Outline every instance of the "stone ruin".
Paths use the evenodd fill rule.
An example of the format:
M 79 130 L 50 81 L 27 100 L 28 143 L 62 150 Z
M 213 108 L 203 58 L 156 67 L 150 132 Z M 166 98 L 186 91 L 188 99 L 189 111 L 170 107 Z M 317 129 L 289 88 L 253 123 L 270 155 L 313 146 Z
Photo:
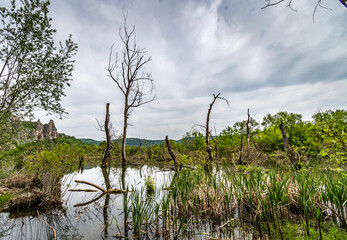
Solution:
M 40 120 L 40 119 L 36 122 L 35 127 L 35 128 L 31 134 L 34 140 L 52 140 L 56 139 L 58 135 L 57 128 L 56 128 L 53 120 L 50 120 L 48 124 L 42 124 Z

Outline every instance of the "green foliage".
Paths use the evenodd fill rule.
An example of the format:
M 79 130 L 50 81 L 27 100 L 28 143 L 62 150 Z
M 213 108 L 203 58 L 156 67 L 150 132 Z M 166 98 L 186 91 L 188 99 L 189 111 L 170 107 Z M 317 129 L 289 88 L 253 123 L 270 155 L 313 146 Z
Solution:
M 51 150 L 44 150 L 34 155 L 30 155 L 25 163 L 29 171 L 38 172 L 42 172 L 46 173 L 57 170 L 63 175 L 66 171 L 71 171 L 75 168 L 75 163 L 79 160 L 78 153 L 78 149 L 72 147 L 67 144 L 57 144 L 57 146 Z
M 343 110 L 335 110 L 337 111 L 328 110 L 328 111 L 320 113 L 315 114 L 313 117 L 317 130 L 316 132 L 317 136 L 317 141 L 320 145 L 320 156 L 327 159 L 335 164 L 340 166 L 346 162 L 347 160 L 347 111 Z
M 85 143 L 90 144 L 98 145 L 103 141 L 98 141 L 93 139 L 85 138 L 80 138 L 81 141 Z
M 0 195 L 0 208 L 7 204 L 10 200 L 12 198 L 12 194 L 8 193 Z
M 283 230 L 283 234 L 285 237 L 285 239 L 298 240 L 315 240 L 320 239 L 320 236 L 319 231 L 313 223 L 312 222 L 309 226 L 309 231 L 310 235 L 308 237 L 307 232 L 307 230 L 305 230 L 306 226 L 304 223 L 290 222 L 289 221 L 285 223 L 282 229 Z M 323 222 L 322 225 L 322 239 L 340 239 L 338 240 L 346 239 L 346 233 L 343 229 L 339 228 L 337 224 L 333 222 L 329 221 L 327 222 Z M 280 239 L 280 233 L 276 232 L 272 235 L 273 239 Z
M 60 103 L 66 86 L 68 86 L 72 76 L 73 66 L 74 61 L 72 59 L 77 49 L 77 45 L 71 40 L 71 36 L 66 40 L 64 44 L 60 43 L 59 50 L 55 45 L 53 34 L 57 31 L 51 27 L 51 19 L 48 15 L 49 11 L 48 9 L 50 2 L 43 0 L 35 0 L 31 1 L 23 0 L 18 1 L 12 0 L 10 8 L 0 7 L 0 61 L 1 65 L 0 78 L 0 142 L 2 147 L 4 143 L 12 141 L 14 136 L 13 132 L 18 132 L 18 129 L 12 126 L 13 117 L 32 117 L 35 109 L 39 108 L 51 113 L 55 113 L 61 115 L 66 112 Z
M 206 143 L 204 137 L 204 136 L 201 132 L 194 130 L 195 131 L 187 132 L 186 134 L 181 140 L 180 142 L 181 146 L 181 150 L 188 152 L 189 151 L 205 150 L 206 148 Z
M 329 111 L 326 112 L 317 114 L 313 116 L 313 121 L 302 121 L 302 115 L 293 113 L 284 112 L 280 112 L 273 115 L 268 114 L 264 117 L 260 129 L 258 124 L 252 117 L 250 123 L 250 143 L 249 148 L 246 148 L 246 121 L 236 122 L 233 126 L 229 126 L 223 129 L 221 133 L 211 139 L 211 143 L 213 154 L 216 162 L 222 162 L 226 164 L 235 163 L 240 158 L 241 140 L 243 136 L 243 157 L 247 164 L 257 164 L 267 162 L 269 163 L 284 164 L 288 162 L 288 157 L 284 151 L 282 135 L 278 124 L 284 123 L 286 129 L 290 147 L 298 162 L 306 165 L 312 160 L 318 163 L 320 159 L 327 159 L 341 168 L 344 168 L 344 164 L 346 160 L 346 146 L 347 142 L 346 133 L 347 119 L 345 110 Z M 205 138 L 202 132 L 194 130 L 186 133 L 181 140 L 177 141 L 171 140 L 170 145 L 177 158 L 178 164 L 189 165 L 200 165 L 205 161 L 206 155 L 206 145 Z M 157 141 L 162 143 L 148 146 L 143 143 L 140 149 L 138 141 L 136 146 L 126 146 L 126 154 L 133 157 L 134 160 L 141 159 L 145 159 L 155 161 L 171 161 L 166 145 L 161 141 Z M 116 144 L 112 151 L 113 156 L 120 156 L 120 148 Z M 101 142 L 99 150 L 105 148 L 105 143 Z M 131 143 L 130 139 L 127 143 Z
M 26 171 L 33 174 L 42 180 L 44 186 L 44 190 L 48 191 L 52 191 L 56 190 L 56 185 L 64 175 L 69 172 L 75 171 L 78 169 L 78 165 L 80 158 L 79 149 L 75 147 L 72 147 L 67 144 L 58 144 L 51 150 L 44 150 L 28 157 L 24 162 L 24 164 Z
M 302 116 L 301 114 L 297 114 L 284 112 L 279 112 L 274 115 L 268 114 L 264 117 L 262 123 L 260 124 L 266 128 L 274 126 L 278 127 L 282 122 L 286 127 L 290 127 L 289 128 L 302 122 Z
M 217 136 L 218 148 L 218 156 L 221 157 L 225 157 L 230 158 L 235 151 L 235 148 L 238 148 L 240 145 L 240 137 L 238 133 L 234 129 L 229 126 L 228 126 Z
M 87 144 L 83 142 L 83 141 L 72 136 L 67 135 L 62 133 L 59 133 L 57 139 L 54 140 L 55 143 L 62 144 L 64 143 L 69 145 L 72 146 L 84 147 L 88 145 Z
M 258 132 L 255 138 L 255 140 L 260 147 L 266 152 L 273 152 L 279 150 L 283 150 L 283 143 L 281 134 L 280 129 L 276 126 L 271 126 L 267 128 L 266 128 L 262 131 Z
M 147 176 L 145 179 L 145 185 L 146 191 L 147 193 L 151 193 L 155 192 L 156 188 L 155 181 L 154 181 L 155 179 L 151 176 Z
M 240 134 L 240 135 L 244 135 L 247 134 L 247 122 L 245 119 L 244 121 L 238 122 L 236 122 L 233 126 L 234 131 Z M 258 128 L 259 124 L 256 120 L 251 117 L 250 118 L 249 123 L 250 133 L 252 133 Z
M 71 60 L 77 49 L 77 45 L 70 38 L 66 40 L 64 46 L 60 42 L 60 49 L 56 48 L 53 36 L 56 30 L 51 27 L 51 19 L 48 15 L 50 1 L 38 0 L 28 1 L 24 0 L 20 0 L 20 4 L 17 5 L 15 0 L 12 0 L 10 9 L 0 8 L 1 25 L 0 34 L 0 58 L 3 70 L 0 74 L 0 91 L 1 95 L 0 110 L 0 116 L 6 113 L 10 112 L 15 115 L 23 116 L 30 116 L 35 108 L 41 108 L 47 111 L 62 114 L 65 112 L 60 103 L 64 88 L 69 85 L 73 68 L 73 60 Z
M 0 111 L 0 151 L 8 150 L 10 148 L 17 143 L 14 138 L 17 134 L 18 126 L 20 122 L 17 118 L 13 118 L 10 113 L 3 113 L 2 115 Z M 0 88 L 0 92 L 1 94 L 1 90 Z

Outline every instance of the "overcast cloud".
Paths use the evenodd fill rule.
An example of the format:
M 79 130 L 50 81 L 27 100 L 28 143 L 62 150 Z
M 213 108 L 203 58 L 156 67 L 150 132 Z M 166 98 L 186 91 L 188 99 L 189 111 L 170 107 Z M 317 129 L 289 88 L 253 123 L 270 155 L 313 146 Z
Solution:
M 302 114 L 305 120 L 310 120 L 312 115 L 319 110 L 346 108 L 347 98 L 347 27 L 347 9 L 337 0 L 324 2 L 332 11 L 319 9 L 312 24 L 312 14 L 315 1 L 293 1 L 293 7 L 299 11 L 294 13 L 284 4 L 261 10 L 267 2 L 256 0 L 243 1 L 229 0 L 184 0 L 52 0 L 50 11 L 53 22 L 53 27 L 57 29 L 56 40 L 65 40 L 70 32 L 79 47 L 77 55 L 72 85 L 67 91 L 62 104 L 70 114 L 62 120 L 54 118 L 58 131 L 81 138 L 86 137 L 103 140 L 103 134 L 96 129 L 96 118 L 103 122 L 106 102 L 111 102 L 111 118 L 113 124 L 121 134 L 123 97 L 116 86 L 107 76 L 108 54 L 113 43 L 115 51 L 121 51 L 122 46 L 118 36 L 118 30 L 123 24 L 123 10 L 128 13 L 128 23 L 136 26 L 137 44 L 146 49 L 153 60 L 146 66 L 146 70 L 152 74 L 158 99 L 135 110 L 130 118 L 129 137 L 138 137 L 150 139 L 162 139 L 167 135 L 174 139 L 179 139 L 195 124 L 203 124 L 213 93 L 219 93 L 230 101 L 230 108 L 222 100 L 216 104 L 211 117 L 211 123 L 218 132 L 238 121 L 245 120 L 248 107 L 255 119 L 259 121 L 268 113 L 274 114 L 281 110 Z M 40 111 L 36 116 L 46 123 L 52 116 L 45 117 Z

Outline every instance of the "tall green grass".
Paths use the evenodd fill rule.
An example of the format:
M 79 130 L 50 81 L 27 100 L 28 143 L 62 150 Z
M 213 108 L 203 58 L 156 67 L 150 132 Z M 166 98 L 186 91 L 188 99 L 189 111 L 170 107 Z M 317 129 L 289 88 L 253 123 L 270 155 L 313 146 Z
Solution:
M 178 239 L 196 227 L 196 222 L 204 222 L 215 229 L 226 229 L 235 217 L 239 223 L 249 224 L 257 228 L 260 235 L 265 231 L 269 235 L 275 232 L 281 240 L 288 238 L 285 222 L 291 221 L 304 223 L 306 236 L 310 238 L 312 234 L 317 237 L 317 233 L 312 233 L 312 223 L 316 226 L 317 232 L 320 239 L 327 233 L 322 227 L 326 221 L 334 221 L 336 225 L 341 224 L 342 228 L 346 228 L 346 189 L 347 183 L 345 179 L 337 177 L 331 174 L 324 173 L 324 177 L 317 177 L 309 172 L 305 171 L 300 172 L 270 171 L 258 168 L 250 168 L 246 170 L 238 171 L 224 170 L 207 173 L 202 169 L 193 170 L 187 169 L 177 172 L 172 182 L 168 184 L 169 188 L 165 188 L 164 193 L 156 193 L 160 198 L 150 200 L 146 198 L 144 189 L 131 191 L 128 204 L 130 222 L 135 236 L 152 233 L 152 237 L 159 234 L 164 238 L 171 236 Z

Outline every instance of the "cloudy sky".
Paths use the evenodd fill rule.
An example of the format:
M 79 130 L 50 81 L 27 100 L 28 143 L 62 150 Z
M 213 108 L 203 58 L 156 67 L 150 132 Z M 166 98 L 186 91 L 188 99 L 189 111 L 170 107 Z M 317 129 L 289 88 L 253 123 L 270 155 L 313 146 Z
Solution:
M 123 98 L 121 93 L 115 84 L 107 75 L 106 69 L 111 45 L 114 44 L 114 50 L 120 52 L 122 48 L 117 32 L 123 23 L 123 12 L 128 12 L 128 23 L 136 25 L 137 44 L 147 50 L 147 56 L 152 56 L 152 61 L 146 65 L 146 71 L 151 73 L 155 83 L 156 101 L 136 109 L 131 116 L 128 137 L 137 137 L 150 139 L 162 139 L 167 135 L 173 139 L 179 139 L 195 124 L 204 124 L 213 93 L 219 93 L 230 101 L 230 108 L 222 101 L 216 102 L 211 117 L 211 127 L 215 127 L 218 132 L 238 121 L 245 120 L 248 107 L 254 119 L 259 121 L 268 113 L 274 114 L 280 111 L 301 113 L 306 121 L 319 110 L 347 108 L 347 9 L 337 0 L 322 2 L 333 11 L 319 8 L 315 16 L 315 23 L 311 22 L 315 1 L 307 1 L 294 0 L 292 5 L 298 12 L 290 11 L 286 3 L 261 10 L 266 4 L 266 0 L 55 0 L 51 0 L 50 14 L 53 19 L 52 26 L 57 29 L 56 40 L 65 40 L 71 33 L 79 48 L 77 53 L 72 85 L 67 91 L 62 104 L 70 114 L 61 120 L 54 118 L 58 131 L 81 138 L 104 139 L 104 134 L 97 130 L 96 118 L 103 122 L 106 102 L 111 104 L 111 121 L 121 135 Z M 50 119 L 40 112 L 36 115 L 44 122 Z

